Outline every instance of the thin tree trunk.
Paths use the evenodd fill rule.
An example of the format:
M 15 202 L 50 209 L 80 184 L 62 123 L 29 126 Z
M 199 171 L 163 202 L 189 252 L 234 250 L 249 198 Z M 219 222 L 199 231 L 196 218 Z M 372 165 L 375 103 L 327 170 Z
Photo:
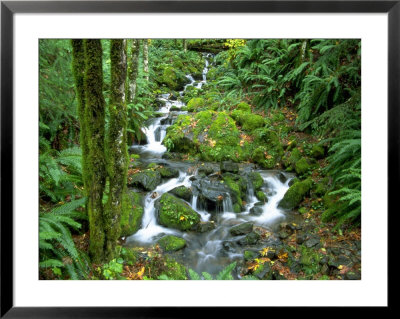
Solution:
M 125 101 L 125 87 L 127 71 L 126 50 L 126 40 L 116 39 L 111 41 L 111 102 L 109 106 L 109 125 L 106 142 L 107 166 L 107 171 L 109 178 L 109 191 L 108 202 L 104 214 L 104 220 L 106 235 L 106 259 L 110 260 L 114 257 L 116 244 L 120 234 L 120 221 L 122 206 L 122 196 L 126 190 L 128 161 L 127 144 L 127 111 Z
M 88 210 L 90 237 L 90 242 L 89 251 L 93 262 L 97 263 L 103 261 L 104 257 L 104 244 L 105 238 L 103 220 L 103 208 L 102 201 L 106 177 L 104 147 L 105 125 L 105 103 L 103 95 L 102 47 L 100 40 L 96 39 L 84 39 L 85 61 L 85 72 L 84 81 L 86 105 L 83 124 L 86 126 L 86 134 L 88 146 L 87 167 L 87 175 L 83 179 L 88 181 Z
M 149 60 L 148 49 L 149 39 L 144 39 L 143 42 L 143 51 L 144 69 L 145 77 L 146 81 L 149 81 Z
M 187 52 L 187 43 L 186 39 L 183 39 L 183 44 L 184 52 Z
M 136 84 L 138 73 L 140 42 L 138 39 L 132 39 L 131 42 L 131 53 L 128 59 L 128 81 L 126 98 L 126 102 L 128 103 L 132 103 L 135 97 L 137 84 Z

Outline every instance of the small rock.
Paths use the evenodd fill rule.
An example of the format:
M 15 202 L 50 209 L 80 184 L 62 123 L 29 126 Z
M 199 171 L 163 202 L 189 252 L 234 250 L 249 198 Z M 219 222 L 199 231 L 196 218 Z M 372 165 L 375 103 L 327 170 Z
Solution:
M 349 280 L 359 280 L 361 279 L 361 275 L 362 274 L 358 273 L 352 271 L 350 271 L 346 273 L 344 279 Z
M 253 228 L 253 223 L 249 222 L 246 222 L 232 227 L 230 230 L 230 234 L 234 236 L 244 235 L 249 233 L 252 232 Z
M 289 235 L 286 231 L 285 231 L 280 231 L 278 234 L 278 235 L 280 239 L 285 239 L 290 236 Z
M 243 246 L 246 245 L 253 245 L 257 244 L 257 243 L 261 238 L 261 237 L 258 233 L 254 232 L 252 232 L 248 234 L 243 238 L 238 241 L 239 244 Z
M 306 237 L 306 235 L 304 234 L 298 234 L 296 237 L 296 242 L 297 244 L 301 244 L 305 241 Z
M 304 242 L 304 245 L 308 248 L 310 248 L 318 245 L 319 243 L 320 245 L 320 238 L 318 237 L 312 237 L 310 238 Z

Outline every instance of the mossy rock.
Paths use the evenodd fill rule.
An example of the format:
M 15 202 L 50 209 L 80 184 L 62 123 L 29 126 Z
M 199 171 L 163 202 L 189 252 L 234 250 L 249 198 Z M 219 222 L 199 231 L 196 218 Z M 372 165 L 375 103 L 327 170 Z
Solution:
M 238 243 L 243 246 L 248 245 L 256 245 L 259 241 L 261 238 L 261 236 L 257 233 L 253 231 L 249 233 L 245 236 L 245 237 L 239 240 Z
M 158 222 L 162 225 L 170 228 L 174 228 L 179 230 L 186 231 L 195 228 L 200 221 L 200 215 L 190 207 L 187 203 L 171 194 L 165 193 L 156 201 L 155 205 L 157 212 L 157 216 Z
M 175 178 L 179 176 L 179 171 L 176 169 L 168 167 L 162 167 L 158 169 L 159 173 L 160 173 L 161 177 L 166 178 Z
M 238 236 L 247 234 L 253 231 L 253 223 L 249 222 L 246 222 L 232 227 L 231 227 L 229 231 L 232 236 Z
M 181 91 L 179 90 L 183 89 L 184 85 L 189 82 L 189 81 L 183 73 L 177 69 L 168 66 L 164 68 L 162 75 L 158 79 L 159 84 L 164 84 L 169 88 L 176 91 Z
M 190 202 L 192 197 L 192 190 L 182 185 L 174 188 L 168 192 L 179 198 L 183 199 L 188 202 Z
M 254 140 L 253 144 L 256 146 L 251 155 L 253 161 L 259 165 L 264 168 L 271 169 L 275 168 L 280 161 L 284 153 L 283 148 L 280 142 L 278 135 L 273 131 L 265 127 L 261 128 L 255 129 L 252 133 Z
M 240 110 L 246 112 L 251 112 L 251 108 L 250 105 L 246 104 L 248 103 L 242 102 L 238 104 L 236 108 L 238 110 Z
M 326 177 L 320 181 L 320 182 L 315 185 L 314 194 L 318 196 L 323 196 L 329 189 L 329 178 L 327 177 Z
M 250 172 L 247 177 L 248 177 L 249 180 L 253 187 L 253 190 L 258 190 L 263 186 L 264 182 L 264 181 L 260 173 L 256 172 Z
M 244 209 L 243 204 L 243 200 L 245 196 L 247 189 L 247 182 L 245 178 L 239 175 L 234 174 L 227 172 L 222 175 L 223 180 L 225 184 L 231 191 L 235 196 L 235 197 L 236 198 L 232 199 L 235 204 L 239 204 L 240 206 L 240 210 Z
M 203 98 L 197 97 L 196 98 L 192 98 L 187 104 L 187 110 L 190 112 L 196 112 L 201 108 L 205 106 L 205 101 Z
M 255 194 L 256 198 L 261 201 L 265 203 L 268 202 L 268 199 L 266 194 L 262 191 L 257 191 Z
M 135 174 L 131 176 L 130 180 L 128 185 L 138 187 L 143 189 L 147 191 L 151 191 L 155 189 L 162 182 L 160 173 L 158 171 L 149 169 Z
M 325 152 L 324 147 L 320 145 L 316 144 L 314 145 L 313 146 L 311 152 L 311 156 L 316 159 L 320 159 L 324 158 Z
M 305 196 L 310 190 L 312 186 L 313 181 L 309 178 L 303 181 L 294 183 L 288 190 L 285 194 L 282 200 L 279 202 L 278 207 L 285 209 L 293 209 L 299 205 L 301 203 Z
M 302 175 L 306 174 L 311 168 L 311 167 L 307 161 L 304 157 L 295 163 L 295 170 L 297 174 L 301 176 Z
M 168 252 L 172 251 L 176 251 L 181 249 L 185 247 L 186 245 L 186 240 L 182 238 L 175 236 L 171 235 L 167 235 L 158 240 L 158 243 L 163 250 Z
M 259 128 L 263 127 L 265 124 L 264 118 L 261 116 L 256 114 L 246 113 L 248 114 L 243 114 L 243 116 L 240 121 L 241 125 L 242 125 L 242 129 L 248 132 L 251 132 L 256 129 Z
M 131 190 L 129 190 L 123 195 L 122 208 L 120 222 L 121 232 L 121 236 L 129 236 L 135 233 L 141 226 L 141 222 L 143 215 L 144 211 L 143 204 L 143 200 L 142 196 L 138 193 Z

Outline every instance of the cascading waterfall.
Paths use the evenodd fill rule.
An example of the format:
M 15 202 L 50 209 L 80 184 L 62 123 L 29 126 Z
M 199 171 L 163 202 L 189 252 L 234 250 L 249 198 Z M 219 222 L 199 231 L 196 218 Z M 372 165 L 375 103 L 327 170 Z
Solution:
M 289 179 L 282 183 L 277 176 L 277 172 L 269 171 L 259 171 L 264 181 L 263 191 L 268 194 L 268 202 L 262 205 L 262 214 L 258 216 L 251 215 L 250 210 L 255 204 L 260 205 L 250 182 L 248 185 L 245 211 L 238 214 L 234 213 L 231 195 L 227 192 L 217 206 L 218 213 L 212 214 L 204 209 L 198 195 L 194 192 L 191 201 L 187 203 L 199 213 L 202 222 L 215 222 L 216 228 L 205 233 L 185 232 L 164 227 L 157 223 L 155 207 L 155 202 L 163 194 L 179 186 L 184 186 L 190 188 L 192 183 L 191 178 L 197 175 L 197 169 L 189 174 L 188 164 L 172 162 L 161 159 L 166 150 L 162 142 L 165 137 L 167 128 L 172 124 L 168 118 L 172 105 L 180 108 L 185 105 L 181 101 L 169 99 L 170 94 L 162 94 L 159 98 L 165 105 L 158 110 L 165 115 L 152 120 L 142 131 L 146 134 L 148 145 L 135 146 L 139 154 L 144 155 L 147 160 L 151 162 L 155 160 L 171 165 L 178 169 L 180 173 L 179 177 L 170 179 L 145 196 L 144 215 L 142 221 L 142 228 L 135 234 L 127 238 L 127 243 L 151 245 L 165 234 L 173 234 L 184 238 L 187 242 L 187 248 L 185 248 L 185 264 L 199 272 L 204 271 L 215 273 L 230 261 L 241 258 L 243 254 L 243 248 L 233 245 L 226 251 L 226 245 L 237 240 L 230 235 L 229 230 L 232 225 L 248 221 L 267 228 L 274 223 L 285 218 L 285 213 L 277 206 L 289 187 Z M 184 90 L 191 86 L 201 87 L 206 81 L 209 63 L 206 59 L 203 71 L 203 80 L 196 83 L 195 79 L 190 75 L 186 75 L 190 82 L 185 86 Z M 185 91 L 181 91 L 179 96 L 183 96 Z

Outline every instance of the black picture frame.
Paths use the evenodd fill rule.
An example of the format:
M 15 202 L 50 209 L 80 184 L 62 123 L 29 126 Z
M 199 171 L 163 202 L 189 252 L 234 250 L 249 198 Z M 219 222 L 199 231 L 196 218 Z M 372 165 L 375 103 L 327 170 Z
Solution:
M 262 1 L 167 1 L 1 1 L 1 267 L 0 271 L 1 297 L 1 318 L 127 318 L 158 317 L 171 318 L 192 316 L 193 313 L 199 314 L 228 315 L 233 309 L 220 308 L 211 310 L 204 308 L 195 311 L 182 307 L 157 308 L 103 307 L 67 307 L 59 308 L 41 307 L 34 308 L 14 307 L 13 298 L 13 203 L 13 55 L 13 21 L 15 13 L 122 13 L 131 12 L 144 13 L 148 12 L 167 13 L 222 13 L 226 12 L 249 13 L 263 12 L 268 13 L 388 13 L 388 161 L 388 225 L 394 225 L 392 215 L 397 212 L 397 187 L 399 180 L 400 127 L 398 123 L 399 118 L 400 78 L 400 0 L 389 1 Z M 393 247 L 393 232 L 388 232 L 388 248 Z M 311 310 L 305 308 L 296 308 L 297 315 Z M 380 309 L 389 310 L 391 303 L 389 297 L 388 306 Z M 334 312 L 340 313 L 342 309 L 334 308 Z M 254 307 L 251 311 L 261 311 Z M 272 315 L 269 309 L 267 315 Z

